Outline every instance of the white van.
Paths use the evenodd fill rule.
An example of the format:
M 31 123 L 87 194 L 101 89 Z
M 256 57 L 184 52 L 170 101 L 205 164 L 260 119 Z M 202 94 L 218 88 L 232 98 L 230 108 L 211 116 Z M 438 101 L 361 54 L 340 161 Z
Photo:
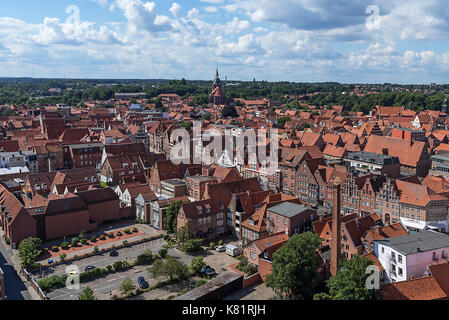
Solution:
M 226 253 L 231 256 L 234 257 L 238 256 L 240 253 L 240 248 L 234 245 L 230 244 L 226 245 Z

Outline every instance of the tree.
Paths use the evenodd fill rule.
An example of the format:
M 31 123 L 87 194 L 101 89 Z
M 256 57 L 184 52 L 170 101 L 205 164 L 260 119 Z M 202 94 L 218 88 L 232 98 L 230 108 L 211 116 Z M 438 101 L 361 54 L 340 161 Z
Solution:
M 202 120 L 205 121 L 209 121 L 211 118 L 212 117 L 211 113 L 207 113 L 203 115 Z
M 90 287 L 86 287 L 86 288 L 82 290 L 78 297 L 78 300 L 97 300 L 96 295 L 95 297 L 94 292 Z
M 180 208 L 183 202 L 178 200 L 171 203 L 167 208 L 166 213 L 164 216 L 163 225 L 164 229 L 168 230 L 169 232 L 173 233 L 176 231 L 177 227 L 177 216 Z
M 282 128 L 284 128 L 285 124 L 287 121 L 291 121 L 291 118 L 289 117 L 280 117 L 278 120 L 278 125 Z
M 286 296 L 289 300 L 303 300 L 312 299 L 313 295 L 313 291 L 319 280 L 319 275 L 317 271 L 319 261 L 316 252 L 320 245 L 321 241 L 318 235 L 310 232 L 299 234 L 295 234 L 275 253 L 272 265 L 272 274 L 267 276 L 266 283 L 267 286 L 273 288 L 278 295 Z
M 198 257 L 193 258 L 189 267 L 191 275 L 200 275 L 203 267 L 207 265 L 206 264 L 203 260 L 203 258 L 202 256 L 198 256 Z
M 186 224 L 177 230 L 177 232 L 176 236 L 179 244 L 183 245 L 184 244 L 189 240 L 193 238 Z
M 39 255 L 39 248 L 42 244 L 42 241 L 40 239 L 36 238 L 29 237 L 21 241 L 19 245 L 18 250 L 19 256 L 24 267 L 27 267 L 34 263 L 37 258 Z
M 370 300 L 374 298 L 374 290 L 366 288 L 366 280 L 369 274 L 366 274 L 367 267 L 373 264 L 373 261 L 365 257 L 355 255 L 352 259 L 343 261 L 341 268 L 334 277 L 331 277 L 327 284 L 329 290 L 329 294 L 323 293 L 314 296 L 314 300 Z
M 238 117 L 238 114 L 235 108 L 235 107 L 226 105 L 228 106 L 226 106 L 223 108 L 222 113 L 223 118 L 232 117 Z
M 159 259 L 154 262 L 152 266 L 149 270 L 150 275 L 155 278 L 164 277 L 168 277 L 171 281 L 177 279 L 179 280 L 188 278 L 189 274 L 189 270 L 188 266 L 181 261 L 177 259 L 172 257 L 168 257 L 167 259 L 163 260 Z
M 133 282 L 128 278 L 121 283 L 121 284 L 119 289 L 121 294 L 125 296 L 127 296 L 135 290 L 135 286 Z

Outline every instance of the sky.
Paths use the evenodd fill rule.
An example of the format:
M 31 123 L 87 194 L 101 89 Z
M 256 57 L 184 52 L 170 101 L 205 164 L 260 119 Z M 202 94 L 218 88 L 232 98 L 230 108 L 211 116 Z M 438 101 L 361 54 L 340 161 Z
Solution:
M 226 75 L 229 80 L 253 80 L 311 82 L 333 81 L 343 83 L 393 83 L 410 84 L 449 83 L 449 4 L 444 0 L 199 0 L 153 0 L 0 0 L 0 77 L 148 79 L 170 79 L 213 80 L 217 66 L 223 79 Z

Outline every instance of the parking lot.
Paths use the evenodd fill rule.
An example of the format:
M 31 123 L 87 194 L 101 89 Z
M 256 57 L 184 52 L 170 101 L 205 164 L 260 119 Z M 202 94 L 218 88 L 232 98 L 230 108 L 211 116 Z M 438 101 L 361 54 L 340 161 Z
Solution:
M 114 294 L 118 294 L 118 290 L 122 281 L 129 278 L 137 285 L 137 278 L 142 276 L 149 282 L 150 286 L 156 284 L 156 279 L 151 279 L 148 270 L 150 266 L 136 266 L 128 270 L 108 275 L 87 283 L 82 283 L 79 290 L 63 288 L 50 292 L 47 296 L 53 300 L 74 300 L 85 287 L 89 286 L 94 292 L 97 297 L 102 300 L 109 300 Z M 112 264 L 117 261 L 134 261 L 136 257 L 149 249 L 154 253 L 158 252 L 166 242 L 162 239 L 157 239 L 149 242 L 117 250 L 120 256 L 114 257 L 110 257 L 109 252 L 104 254 L 80 260 L 73 264 L 79 268 L 80 272 L 84 272 L 86 266 L 92 266 L 102 268 Z M 229 265 L 237 262 L 237 259 L 231 257 L 224 252 L 218 252 L 214 250 L 207 250 L 195 255 L 189 255 L 176 249 L 169 249 L 168 254 L 183 261 L 185 264 L 190 265 L 192 259 L 196 256 L 200 255 L 204 257 L 204 262 L 212 267 L 219 274 L 230 270 Z M 54 268 L 54 270 L 46 276 L 66 274 L 66 267 L 69 265 L 61 265 Z M 171 289 L 160 289 L 168 296 L 174 294 L 177 287 L 175 286 Z M 139 299 L 154 299 L 158 296 L 153 293 L 148 294 Z

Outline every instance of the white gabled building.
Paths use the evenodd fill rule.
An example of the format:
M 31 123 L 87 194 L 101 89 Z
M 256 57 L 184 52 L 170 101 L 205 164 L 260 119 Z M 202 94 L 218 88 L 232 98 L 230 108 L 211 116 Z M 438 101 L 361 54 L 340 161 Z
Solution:
M 374 241 L 374 252 L 385 271 L 386 278 L 387 282 L 396 282 L 408 280 L 414 278 L 423 276 L 427 266 L 433 263 L 448 261 L 449 251 L 449 235 L 429 230 L 396 237 L 379 240 Z

